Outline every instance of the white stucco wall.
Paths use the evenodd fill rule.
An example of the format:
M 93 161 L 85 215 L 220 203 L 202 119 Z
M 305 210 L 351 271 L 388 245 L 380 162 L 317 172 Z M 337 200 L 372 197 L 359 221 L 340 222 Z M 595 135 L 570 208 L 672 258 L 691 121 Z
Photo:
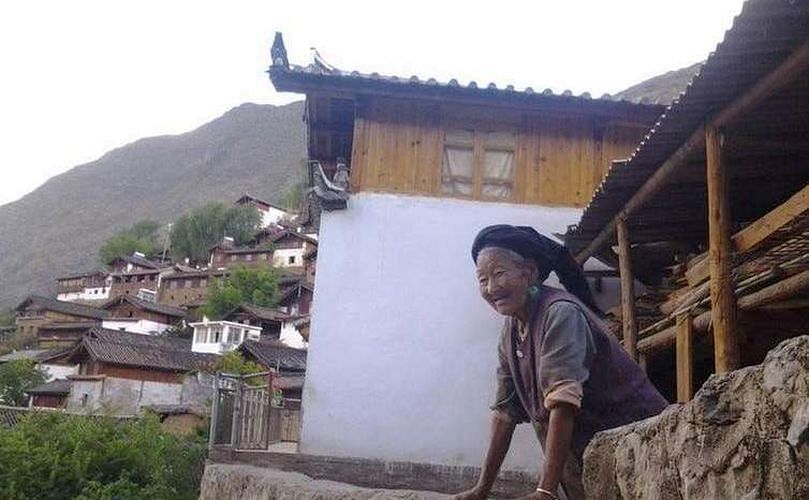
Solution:
M 156 335 L 170 328 L 170 325 L 168 325 L 145 319 L 131 320 L 124 318 L 115 319 L 103 320 L 102 323 L 103 328 L 115 330 L 119 330 L 146 335 Z
M 306 348 L 308 344 L 295 326 L 292 321 L 287 321 L 282 324 L 279 336 L 279 340 L 287 346 L 299 349 Z
M 57 300 L 70 302 L 77 301 L 101 301 L 109 299 L 109 285 L 104 287 L 98 287 L 84 288 L 82 291 L 58 293 Z
M 47 381 L 49 382 L 56 379 L 65 379 L 69 376 L 78 373 L 78 365 L 65 365 L 50 363 L 43 363 L 39 366 L 47 372 Z
M 345 456 L 454 465 L 481 465 L 488 439 L 489 411 L 495 388 L 496 348 L 502 320 L 479 296 L 469 248 L 478 229 L 497 222 L 532 226 L 545 234 L 562 233 L 579 218 L 580 210 L 375 194 L 353 195 L 347 210 L 324 213 L 321 221 L 319 253 L 303 406 L 302 452 L 320 455 Z M 519 427 L 504 468 L 536 470 L 540 454 L 532 429 L 524 424 Z
M 291 249 L 276 249 L 273 253 L 273 267 L 300 267 L 304 266 L 303 257 L 305 253 L 305 248 L 295 248 Z M 289 257 L 295 257 L 295 263 L 289 263 Z

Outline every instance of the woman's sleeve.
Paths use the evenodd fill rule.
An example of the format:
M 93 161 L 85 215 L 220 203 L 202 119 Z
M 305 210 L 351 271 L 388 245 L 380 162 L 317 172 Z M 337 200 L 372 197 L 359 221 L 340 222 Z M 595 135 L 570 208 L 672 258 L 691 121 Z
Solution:
M 501 337 L 498 349 L 497 388 L 495 402 L 490 408 L 497 414 L 499 414 L 516 423 L 528 422 L 529 419 L 518 396 L 508 363 L 505 351 L 504 339 Z M 504 329 L 503 335 L 509 334 Z
M 549 410 L 560 403 L 568 403 L 580 409 L 583 396 L 583 385 L 589 377 L 590 366 L 595 355 L 595 346 L 589 324 L 585 315 L 578 305 L 565 301 L 559 301 L 549 306 L 544 325 L 544 336 L 537 355 L 537 372 L 545 406 Z

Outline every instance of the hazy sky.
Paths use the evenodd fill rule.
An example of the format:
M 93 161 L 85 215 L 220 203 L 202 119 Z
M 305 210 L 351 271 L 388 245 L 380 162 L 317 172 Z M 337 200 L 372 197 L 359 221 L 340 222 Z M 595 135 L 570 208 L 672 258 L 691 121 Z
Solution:
M 274 31 L 283 31 L 292 63 L 309 63 L 309 47 L 315 46 L 326 60 L 338 68 L 405 76 L 416 75 L 441 79 L 457 78 L 461 82 L 513 84 L 518 88 L 588 91 L 596 98 L 605 92 L 614 93 L 644 79 L 703 60 L 713 50 L 741 8 L 742 0 L 625 0 L 494 2 L 411 0 L 406 2 L 296 1 L 82 1 L 34 1 L 0 2 L 0 205 L 20 197 L 54 175 L 101 156 L 104 152 L 142 137 L 185 132 L 244 102 L 284 104 L 302 96 L 275 93 L 265 73 Z

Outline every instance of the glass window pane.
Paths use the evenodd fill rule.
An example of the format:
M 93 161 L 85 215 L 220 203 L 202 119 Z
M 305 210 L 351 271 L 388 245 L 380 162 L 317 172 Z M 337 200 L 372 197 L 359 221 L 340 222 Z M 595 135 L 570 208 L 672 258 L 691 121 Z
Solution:
M 487 150 L 484 154 L 484 176 L 481 195 L 486 198 L 507 199 L 511 199 L 514 185 L 514 162 L 515 156 L 513 151 L 499 150 Z
M 474 157 L 472 148 L 449 146 L 445 146 L 442 171 L 442 193 L 450 195 L 471 196 L 473 192 L 474 179 L 473 170 Z

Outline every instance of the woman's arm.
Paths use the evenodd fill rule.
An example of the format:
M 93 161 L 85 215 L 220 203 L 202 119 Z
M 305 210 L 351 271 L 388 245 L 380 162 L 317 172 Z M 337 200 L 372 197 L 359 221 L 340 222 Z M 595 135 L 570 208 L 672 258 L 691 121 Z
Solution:
M 539 485 L 541 489 L 556 493 L 560 484 L 565 463 L 570 449 L 575 422 L 576 409 L 573 405 L 565 403 L 559 403 L 551 409 L 545 448 L 545 461 L 543 471 Z
M 472 489 L 457 495 L 455 500 L 485 500 L 492 487 L 509 448 L 516 424 L 513 419 L 501 412 L 495 410 L 492 414 L 490 442 L 483 466 L 477 483 Z

